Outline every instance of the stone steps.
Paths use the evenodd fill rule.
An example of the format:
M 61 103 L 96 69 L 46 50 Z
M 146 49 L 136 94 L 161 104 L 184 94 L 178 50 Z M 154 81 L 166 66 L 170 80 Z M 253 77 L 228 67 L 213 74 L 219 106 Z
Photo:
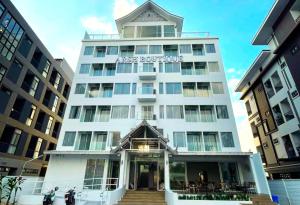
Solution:
M 165 201 L 164 192 L 152 191 L 133 191 L 129 190 L 131 191 L 127 191 L 121 200 L 122 201 L 119 201 L 117 205 L 166 205 Z

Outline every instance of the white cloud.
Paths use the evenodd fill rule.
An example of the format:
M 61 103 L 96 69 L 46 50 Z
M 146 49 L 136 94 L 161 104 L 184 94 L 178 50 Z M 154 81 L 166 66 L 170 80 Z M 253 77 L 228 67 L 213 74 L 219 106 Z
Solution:
M 227 71 L 227 73 L 234 73 L 235 71 L 235 69 L 233 68 L 229 68 Z
M 256 148 L 254 144 L 254 137 L 253 139 L 251 128 L 247 119 L 245 119 L 237 123 L 237 127 L 240 141 L 242 151 L 247 151 L 256 152 Z
M 243 102 L 243 101 L 238 100 L 234 100 L 232 101 L 233 111 L 236 119 L 238 118 L 247 116 L 247 114 L 245 106 Z
M 114 4 L 113 13 L 114 19 L 117 19 L 126 15 L 132 11 L 138 6 L 135 0 L 115 0 Z
M 58 45 L 56 55 L 61 56 L 63 56 L 67 61 L 73 70 L 74 72 L 76 69 L 76 67 L 79 55 L 80 49 L 80 41 L 78 44 L 66 43 Z
M 115 33 L 114 27 L 112 22 L 108 21 L 103 17 L 92 16 L 88 16 L 86 17 L 82 17 L 81 19 L 81 23 L 82 25 L 87 31 L 92 32 L 97 32 L 105 34 L 111 34 Z

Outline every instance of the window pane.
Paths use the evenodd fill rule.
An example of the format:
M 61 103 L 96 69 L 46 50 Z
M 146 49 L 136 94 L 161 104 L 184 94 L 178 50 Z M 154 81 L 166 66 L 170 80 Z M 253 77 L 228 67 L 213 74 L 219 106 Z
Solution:
M 216 106 L 217 114 L 217 118 L 220 119 L 227 119 L 229 118 L 228 114 L 227 107 L 226 105 L 218 105 Z
M 205 44 L 207 54 L 208 53 L 216 53 L 215 47 L 214 44 Z
M 214 122 L 215 120 L 214 114 L 214 110 L 213 106 L 206 105 L 202 105 L 200 106 L 201 120 L 203 122 Z
M 130 94 L 130 83 L 116 83 L 115 86 L 114 94 Z
M 133 26 L 125 26 L 124 28 L 124 32 L 123 37 L 126 38 L 133 38 L 134 36 L 134 31 L 135 27 Z
M 284 121 L 282 113 L 280 108 L 279 105 L 275 105 L 272 109 L 273 111 L 275 120 L 278 126 L 284 123 Z
M 195 106 L 189 105 L 191 106 L 185 106 L 185 118 L 187 122 L 199 122 L 200 120 L 199 106 Z
M 88 74 L 89 73 L 91 64 L 81 64 L 79 72 L 81 74 Z
M 211 84 L 212 86 L 213 94 L 224 94 L 224 90 L 223 85 L 221 82 L 212 82 Z
M 105 54 L 110 55 L 118 55 L 118 46 L 108 46 L 107 49 L 107 53 Z
M 136 52 L 135 50 L 136 54 L 147 54 L 148 52 L 148 46 L 146 45 L 137 45 L 136 48 Z
M 267 80 L 264 84 L 264 85 L 266 92 L 267 95 L 270 99 L 273 95 L 274 96 L 275 93 L 272 85 L 270 80 Z
M 75 93 L 76 94 L 84 94 L 85 92 L 85 90 L 86 84 L 76 84 Z
M 184 45 L 180 45 L 180 53 L 183 54 L 190 54 L 192 52 L 191 45 L 189 44 L 182 44 Z
M 62 146 L 73 146 L 75 141 L 76 132 L 65 132 L 65 134 Z
M 161 27 L 160 25 L 158 26 L 137 26 L 137 36 L 138 38 L 143 37 L 141 38 L 148 37 L 161 37 Z
M 271 76 L 274 87 L 276 92 L 279 92 L 283 87 L 282 83 L 281 82 L 280 78 L 277 71 Z
M 162 46 L 160 45 L 150 45 L 149 48 L 149 54 L 161 54 L 162 52 Z
M 71 119 L 79 119 L 81 107 L 79 106 L 71 106 L 69 117 Z
M 208 62 L 209 71 L 212 72 L 219 72 L 220 70 L 219 71 L 219 66 L 218 62 Z
M 168 73 L 174 73 L 178 72 L 179 74 L 180 70 L 180 63 L 165 63 L 165 72 Z
M 112 119 L 127 119 L 128 117 L 129 110 L 129 106 L 113 106 L 112 109 Z
M 180 94 L 182 93 L 181 89 L 182 91 L 181 87 L 181 83 L 166 83 L 166 94 Z
M 91 150 L 104 150 L 106 149 L 107 133 L 108 132 L 95 132 L 93 138 L 91 145 Z
M 93 53 L 94 47 L 92 46 L 86 46 L 84 51 L 84 55 L 92 55 Z
M 186 147 L 186 143 L 185 132 L 174 132 L 173 135 L 173 139 L 174 147 L 178 147 L 178 148 L 182 147 Z
M 132 68 L 132 64 L 130 63 L 118 63 L 117 66 L 117 73 L 131 73 Z
M 202 135 L 201 132 L 187 132 L 187 139 L 188 147 L 188 151 L 204 151 L 203 143 L 202 139 Z
M 219 151 L 219 143 L 217 133 L 211 132 L 205 132 L 203 133 L 205 145 L 205 151 Z
M 292 119 L 294 119 L 294 115 L 291 107 L 289 102 L 287 98 L 282 101 L 280 103 L 282 110 L 283 114 L 285 117 L 286 121 L 288 121 Z
M 175 29 L 174 25 L 165 25 L 164 28 L 164 37 L 175 37 Z
M 184 117 L 183 110 L 183 106 L 177 105 L 167 105 L 166 110 L 167 114 L 167 118 L 170 119 L 183 119 Z
M 234 147 L 234 145 L 233 136 L 231 132 L 221 132 L 221 136 L 223 147 Z

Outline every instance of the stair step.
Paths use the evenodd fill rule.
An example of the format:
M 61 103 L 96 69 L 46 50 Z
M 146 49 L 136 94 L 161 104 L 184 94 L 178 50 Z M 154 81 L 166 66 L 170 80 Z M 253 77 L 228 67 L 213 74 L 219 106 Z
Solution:
M 167 205 L 165 201 L 165 199 L 164 192 L 152 191 L 138 191 L 128 190 L 123 197 L 118 203 L 117 205 Z

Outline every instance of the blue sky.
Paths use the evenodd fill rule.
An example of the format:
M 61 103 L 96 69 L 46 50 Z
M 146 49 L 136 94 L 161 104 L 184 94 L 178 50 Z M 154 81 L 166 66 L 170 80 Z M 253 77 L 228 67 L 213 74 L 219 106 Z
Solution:
M 246 118 L 246 114 L 243 103 L 239 99 L 239 94 L 232 92 L 236 85 L 262 48 L 258 46 L 252 46 L 251 42 L 254 36 L 275 0 L 182 0 L 155 0 L 156 3 L 172 13 L 184 17 L 184 24 L 183 31 L 208 31 L 212 36 L 216 36 L 220 38 L 221 49 L 223 60 L 236 118 L 237 123 L 239 130 L 242 144 L 248 145 L 248 141 L 251 137 L 250 133 L 251 131 Z M 54 57 L 65 57 L 74 70 L 77 63 L 82 38 L 85 31 L 96 33 L 116 33 L 116 29 L 114 19 L 123 16 L 141 4 L 146 0 L 11 0 L 39 37 L 49 50 Z M 243 148 L 247 150 L 248 146 Z

